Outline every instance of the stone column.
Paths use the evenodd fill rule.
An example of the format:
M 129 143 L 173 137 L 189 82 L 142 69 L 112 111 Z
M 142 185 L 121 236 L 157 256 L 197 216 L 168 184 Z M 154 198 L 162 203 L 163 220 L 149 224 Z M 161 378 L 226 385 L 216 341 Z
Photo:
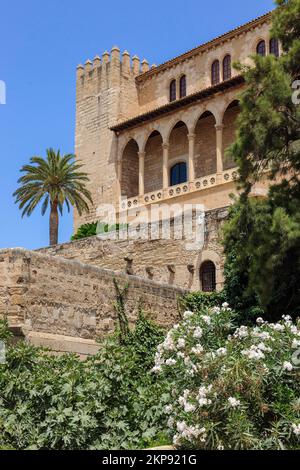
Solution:
M 168 168 L 169 154 L 169 143 L 163 143 L 163 188 L 164 190 L 168 188 L 169 186 L 169 172 Z
M 223 164 L 223 130 L 224 126 L 221 124 L 215 126 L 216 130 L 216 147 L 217 167 L 217 176 L 218 182 L 222 182 Z
M 193 182 L 195 179 L 194 160 L 195 139 L 195 134 L 188 134 L 189 146 L 189 182 Z
M 117 194 L 118 202 L 120 201 L 121 197 L 121 187 L 122 169 L 122 160 L 117 160 Z
M 145 157 L 145 152 L 139 152 L 139 195 L 142 196 L 144 195 L 144 175 Z

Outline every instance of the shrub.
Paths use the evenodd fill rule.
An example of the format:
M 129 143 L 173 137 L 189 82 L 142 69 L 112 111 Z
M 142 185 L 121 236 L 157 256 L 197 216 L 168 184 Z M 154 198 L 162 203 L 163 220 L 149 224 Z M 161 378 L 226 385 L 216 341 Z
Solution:
M 128 225 L 126 224 L 119 224 L 111 225 L 104 222 L 94 222 L 92 223 L 84 224 L 79 227 L 77 233 L 71 237 L 71 240 L 78 240 L 98 235 L 113 232 L 117 232 L 123 229 L 127 229 Z
M 181 300 L 181 306 L 184 310 L 196 312 L 206 307 L 212 307 L 217 306 L 221 307 L 224 302 L 226 302 L 226 293 L 223 291 L 219 292 L 214 292 L 210 293 L 198 292 L 190 293 L 184 296 Z
M 72 241 L 77 240 L 78 240 L 94 236 L 96 236 L 97 232 L 97 228 L 98 222 L 94 222 L 92 223 L 84 224 L 79 227 L 76 234 L 74 234 L 71 238 Z
M 154 440 L 160 439 L 164 433 L 163 418 L 163 408 L 168 399 L 167 384 L 161 383 L 148 371 L 154 364 L 154 353 L 158 344 L 164 338 L 161 331 L 141 316 L 137 323 L 136 330 L 132 331 L 125 344 L 120 345 L 118 333 L 107 339 L 103 344 L 98 354 L 82 362 L 75 355 L 51 356 L 44 350 L 36 348 L 24 343 L 7 347 L 6 364 L 0 366 L 0 446 L 18 449 L 126 449 L 134 447 L 143 447 Z M 6 334 L 3 327 L 2 335 L 5 340 Z
M 153 372 L 172 383 L 173 395 L 165 410 L 168 417 L 168 426 L 175 445 L 187 449 L 292 449 L 299 448 L 300 431 L 300 381 L 299 371 L 293 361 L 293 355 L 300 346 L 300 329 L 292 323 L 290 317 L 284 317 L 281 322 L 274 324 L 258 319 L 257 326 L 235 328 L 236 314 L 225 304 L 220 308 L 203 308 L 196 313 L 186 312 L 183 321 L 169 332 L 164 342 L 158 348 Z

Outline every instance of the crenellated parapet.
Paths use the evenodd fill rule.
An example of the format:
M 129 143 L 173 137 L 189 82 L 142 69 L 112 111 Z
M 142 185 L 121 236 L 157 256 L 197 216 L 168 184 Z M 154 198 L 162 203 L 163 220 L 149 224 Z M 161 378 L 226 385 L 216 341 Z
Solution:
M 124 75 L 130 75 L 135 77 L 139 75 L 149 71 L 150 67 L 149 63 L 145 58 L 141 61 L 139 57 L 135 55 L 132 58 L 130 54 L 126 49 L 121 55 L 120 49 L 115 45 L 110 52 L 106 51 L 102 54 L 102 58 L 98 55 L 91 61 L 89 58 L 84 65 L 80 64 L 77 68 L 77 74 L 78 78 L 83 79 L 89 74 L 96 72 L 98 72 L 103 69 L 112 66 L 116 67 L 120 69 L 120 73 Z M 151 69 L 157 66 L 153 65 L 152 64 Z

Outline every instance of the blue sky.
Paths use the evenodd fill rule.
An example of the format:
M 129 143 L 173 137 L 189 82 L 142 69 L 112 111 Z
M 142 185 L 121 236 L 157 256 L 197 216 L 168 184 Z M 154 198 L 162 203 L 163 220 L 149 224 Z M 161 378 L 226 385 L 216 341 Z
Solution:
M 44 155 L 47 147 L 60 148 L 63 153 L 74 152 L 75 90 L 75 73 L 76 65 L 117 45 L 123 50 L 127 49 L 132 55 L 136 54 L 152 63 L 158 64 L 167 60 L 273 9 L 273 0 L 215 0 L 211 2 L 199 0 L 154 0 L 150 2 L 115 0 L 106 2 L 99 0 L 25 0 L 1 0 L 0 57 L 0 79 L 5 81 L 7 89 L 7 105 L 0 105 L 0 155 L 1 161 L 0 184 L 0 208 L 1 214 L 0 247 L 18 247 L 37 248 L 48 244 L 48 216 L 42 217 L 39 209 L 29 218 L 22 219 L 19 211 L 12 198 L 12 193 L 16 189 L 19 169 L 33 155 Z M 72 233 L 72 215 L 65 213 L 60 226 L 60 241 L 68 241 Z

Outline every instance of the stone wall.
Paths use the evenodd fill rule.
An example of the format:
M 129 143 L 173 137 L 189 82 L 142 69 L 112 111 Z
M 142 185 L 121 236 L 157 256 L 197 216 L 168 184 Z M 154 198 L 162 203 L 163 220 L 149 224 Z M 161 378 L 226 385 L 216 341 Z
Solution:
M 206 212 L 206 219 L 204 239 L 204 245 L 201 249 L 197 246 L 191 246 L 191 242 L 185 239 L 174 239 L 171 226 L 171 239 L 167 240 L 158 239 L 122 240 L 102 240 L 95 237 L 42 249 L 40 252 L 69 259 L 77 259 L 87 264 L 106 268 L 120 272 L 125 272 L 128 267 L 128 259 L 132 260 L 131 270 L 133 274 L 144 278 L 149 278 L 157 282 L 193 290 L 201 290 L 200 278 L 199 274 L 201 265 L 204 261 L 211 260 L 216 264 L 217 290 L 221 289 L 223 285 L 223 255 L 220 240 L 220 227 L 227 215 L 227 208 Z
M 20 249 L 0 250 L 0 316 L 7 316 L 10 326 L 21 326 L 26 337 L 38 344 L 49 345 L 60 351 L 71 350 L 84 354 L 95 346 L 95 338 L 102 338 L 115 329 L 116 317 L 114 307 L 116 296 L 113 280 L 115 278 L 120 286 L 130 284 L 125 308 L 131 325 L 136 321 L 140 301 L 148 316 L 164 327 L 168 327 L 178 320 L 179 316 L 177 308 L 178 297 L 185 291 L 136 277 L 110 271 L 78 262 Z

